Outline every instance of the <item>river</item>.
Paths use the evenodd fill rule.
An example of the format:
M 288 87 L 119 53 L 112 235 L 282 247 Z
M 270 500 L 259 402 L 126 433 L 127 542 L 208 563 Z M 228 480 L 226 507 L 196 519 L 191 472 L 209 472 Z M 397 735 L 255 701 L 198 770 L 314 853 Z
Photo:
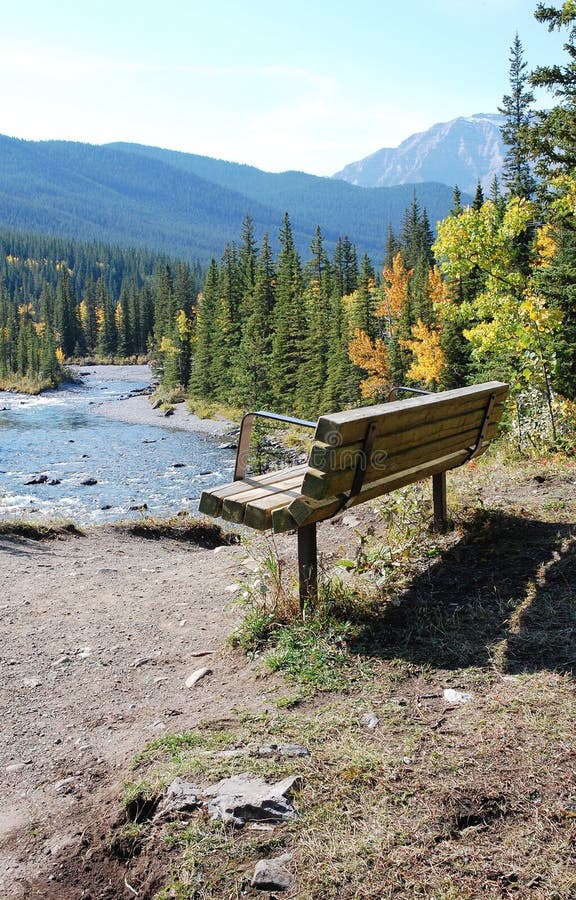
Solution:
M 184 430 L 159 414 L 150 424 L 150 415 L 141 416 L 143 421 L 123 421 L 120 400 L 135 396 L 150 384 L 151 374 L 147 366 L 98 366 L 79 368 L 80 384 L 63 384 L 59 389 L 34 396 L 12 393 L 0 393 L 0 518 L 64 518 L 78 525 L 98 524 L 149 515 L 164 517 L 182 511 L 195 512 L 202 489 L 232 479 L 234 453 L 221 435 Z

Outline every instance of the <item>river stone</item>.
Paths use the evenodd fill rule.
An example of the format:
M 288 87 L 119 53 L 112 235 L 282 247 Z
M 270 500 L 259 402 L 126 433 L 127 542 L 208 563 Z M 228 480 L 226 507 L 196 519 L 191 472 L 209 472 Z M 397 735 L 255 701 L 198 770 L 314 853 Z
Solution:
M 285 854 L 279 857 L 271 859 L 262 859 L 256 865 L 253 877 L 251 882 L 251 886 L 259 890 L 274 891 L 287 891 L 291 889 L 293 882 L 293 877 L 286 867 L 291 858 L 291 854 Z
M 220 820 L 238 826 L 244 825 L 246 821 L 284 821 L 296 818 L 297 814 L 289 799 L 292 788 L 301 782 L 300 776 L 291 776 L 274 784 L 269 784 L 262 779 L 247 773 L 224 779 L 204 792 L 204 796 L 208 798 L 208 810 L 214 820 Z
M 97 484 L 98 483 L 96 478 L 90 477 L 81 481 L 81 485 L 88 486 L 92 486 Z

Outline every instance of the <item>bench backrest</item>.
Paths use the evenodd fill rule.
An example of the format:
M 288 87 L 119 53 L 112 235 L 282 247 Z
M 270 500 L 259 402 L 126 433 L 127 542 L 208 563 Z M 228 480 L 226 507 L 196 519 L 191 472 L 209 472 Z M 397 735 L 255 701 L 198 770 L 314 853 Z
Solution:
M 318 421 L 299 496 L 272 512 L 274 531 L 285 531 L 328 518 L 345 506 L 352 506 L 422 479 L 451 469 L 482 453 L 495 436 L 503 412 L 508 386 L 500 381 L 488 383 L 322 416 Z

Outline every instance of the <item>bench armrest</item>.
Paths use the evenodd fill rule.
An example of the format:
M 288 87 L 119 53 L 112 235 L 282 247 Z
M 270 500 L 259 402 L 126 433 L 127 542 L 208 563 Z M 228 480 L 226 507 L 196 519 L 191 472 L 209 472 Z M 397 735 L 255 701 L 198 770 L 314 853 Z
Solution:
M 428 395 L 435 392 L 400 385 L 391 388 L 387 395 L 387 400 L 390 401 L 396 400 L 398 391 L 403 391 L 417 394 L 422 395 Z
M 251 412 L 244 415 L 241 423 L 236 458 L 234 477 L 234 481 L 243 479 L 246 473 L 247 466 L 249 455 L 250 441 L 253 423 L 256 417 L 266 418 L 271 420 L 314 429 L 317 423 L 284 415 L 260 410 Z

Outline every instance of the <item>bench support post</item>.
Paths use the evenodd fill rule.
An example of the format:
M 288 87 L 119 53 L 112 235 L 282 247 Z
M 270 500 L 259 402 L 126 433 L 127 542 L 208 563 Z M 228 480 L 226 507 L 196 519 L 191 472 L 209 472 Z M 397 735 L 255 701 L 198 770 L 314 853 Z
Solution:
M 435 531 L 440 531 L 444 530 L 447 524 L 447 510 L 446 487 L 446 473 L 444 472 L 432 476 L 433 510 L 433 526 Z
M 300 607 L 303 612 L 306 605 L 317 600 L 317 543 L 316 522 L 297 529 L 299 584 Z

